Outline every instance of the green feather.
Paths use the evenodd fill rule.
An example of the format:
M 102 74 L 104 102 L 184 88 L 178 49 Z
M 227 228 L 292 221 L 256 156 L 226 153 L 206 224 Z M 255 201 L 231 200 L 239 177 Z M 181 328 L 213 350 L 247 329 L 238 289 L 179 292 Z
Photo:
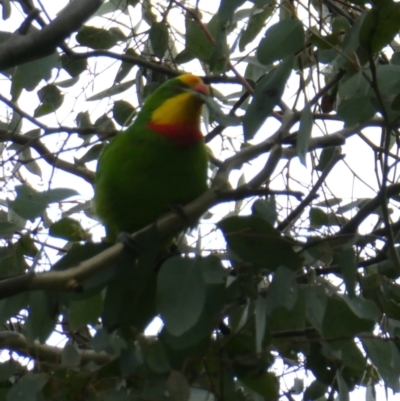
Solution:
M 177 95 L 176 87 L 186 86 L 178 77 L 165 83 L 148 98 L 133 124 L 124 132 L 117 135 L 106 148 L 100 157 L 97 170 L 95 184 L 95 208 L 97 214 L 106 226 L 108 240 L 115 241 L 118 232 L 134 232 L 150 224 L 163 214 L 169 211 L 172 205 L 184 205 L 197 197 L 207 189 L 207 172 L 208 156 L 204 141 L 197 141 L 187 146 L 180 146 L 167 136 L 159 133 L 147 127 L 153 111 L 160 107 L 165 101 Z

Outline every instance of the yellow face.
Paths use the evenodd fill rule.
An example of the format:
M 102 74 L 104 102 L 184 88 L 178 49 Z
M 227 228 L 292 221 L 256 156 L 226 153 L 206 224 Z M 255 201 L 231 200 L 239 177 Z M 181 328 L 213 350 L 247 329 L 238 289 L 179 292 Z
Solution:
M 199 125 L 202 108 L 203 103 L 201 99 L 188 92 L 183 92 L 167 100 L 152 113 L 151 123 L 158 125 Z M 190 74 L 186 74 L 179 77 L 180 80 L 191 89 L 199 93 L 208 94 L 208 88 L 204 83 L 201 78 Z

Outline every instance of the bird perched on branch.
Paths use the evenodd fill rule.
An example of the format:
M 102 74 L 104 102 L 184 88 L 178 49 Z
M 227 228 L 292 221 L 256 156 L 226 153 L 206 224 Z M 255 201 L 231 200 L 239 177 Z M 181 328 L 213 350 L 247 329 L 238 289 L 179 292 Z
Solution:
M 163 214 L 169 211 L 172 205 L 184 205 L 202 194 L 207 188 L 207 169 L 208 157 L 200 127 L 200 119 L 203 102 L 195 93 L 208 95 L 208 88 L 199 77 L 189 74 L 185 74 L 164 83 L 147 99 L 132 125 L 127 129 L 113 138 L 100 157 L 97 169 L 95 183 L 95 210 L 106 227 L 108 241 L 114 242 L 120 232 L 132 233 L 150 224 Z

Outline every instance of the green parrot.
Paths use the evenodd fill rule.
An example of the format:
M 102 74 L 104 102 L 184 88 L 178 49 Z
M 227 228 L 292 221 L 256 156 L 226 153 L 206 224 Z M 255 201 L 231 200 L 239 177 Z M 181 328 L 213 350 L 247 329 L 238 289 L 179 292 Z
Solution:
M 120 232 L 132 233 L 150 224 L 163 214 L 169 211 L 172 205 L 184 205 L 202 194 L 207 188 L 207 177 L 208 155 L 200 128 L 200 119 L 203 102 L 200 98 L 186 89 L 206 95 L 209 89 L 199 77 L 189 74 L 185 74 L 164 83 L 147 99 L 132 125 L 113 139 L 100 156 L 95 179 L 95 211 L 106 227 L 108 241 L 114 242 Z

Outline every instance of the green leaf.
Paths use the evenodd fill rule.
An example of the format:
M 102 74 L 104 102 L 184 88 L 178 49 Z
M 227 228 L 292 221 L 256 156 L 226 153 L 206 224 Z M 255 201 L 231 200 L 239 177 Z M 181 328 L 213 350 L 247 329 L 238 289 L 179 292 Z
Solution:
M 32 237 L 28 234 L 23 234 L 20 238 L 17 243 L 18 245 L 18 250 L 24 255 L 29 256 L 33 258 L 37 256 L 38 252 L 39 252 Z
M 90 101 L 101 100 L 104 98 L 112 96 L 123 92 L 130 88 L 135 84 L 136 80 L 134 79 L 124 83 L 116 85 L 114 85 L 111 87 L 98 93 L 87 98 L 86 101 Z
M 34 117 L 41 117 L 45 115 L 47 115 L 54 112 L 60 107 L 62 103 L 61 101 L 61 104 L 57 105 L 46 103 L 40 105 L 35 109 L 34 113 Z
M 210 119 L 218 122 L 225 127 L 232 126 L 237 126 L 241 124 L 241 121 L 239 117 L 233 115 L 225 114 L 224 113 L 219 105 L 211 96 L 207 96 L 196 92 L 192 90 L 184 90 L 188 92 L 201 99 L 206 105 L 210 114 Z
M 275 374 L 271 372 L 264 372 L 258 375 L 249 375 L 245 377 L 240 377 L 240 381 L 247 387 L 258 394 L 262 396 L 262 399 L 267 400 L 277 400 L 279 397 L 279 382 Z
M 220 3 L 218 11 L 218 17 L 220 26 L 223 27 L 227 26 L 232 22 L 235 10 L 245 3 L 245 0 L 221 0 Z
M 287 20 L 283 20 L 269 27 L 266 32 L 264 37 L 257 48 L 256 54 L 259 61 L 263 64 L 270 64 L 275 61 L 284 59 L 293 56 L 304 47 L 304 36 L 303 25 L 299 20 L 287 19 Z
M 336 379 L 338 384 L 339 394 L 339 401 L 350 401 L 349 393 L 349 389 L 345 381 L 340 373 L 340 371 L 337 371 L 336 374 Z
M 219 258 L 211 255 L 206 257 L 201 258 L 198 262 L 200 265 L 202 271 L 204 282 L 207 284 L 225 284 L 228 273 L 227 269 L 224 268 Z
M 162 266 L 158 275 L 157 282 L 157 308 L 165 324 L 168 331 L 173 335 L 178 336 L 182 334 L 192 327 L 198 321 L 204 306 L 206 290 L 201 267 L 202 259 L 192 258 L 188 258 L 174 257 L 167 260 Z
M 28 220 L 33 220 L 43 214 L 48 204 L 48 201 L 45 196 L 27 185 L 23 184 L 15 187 L 15 190 L 17 194 L 15 201 L 8 201 L 9 207 L 13 209 L 19 216 Z
M 222 30 L 218 32 L 215 42 L 213 51 L 210 57 L 209 64 L 210 70 L 215 74 L 221 73 L 225 71 L 228 58 L 229 50 L 227 39 L 228 33 L 226 29 L 222 29 Z
M 267 314 L 271 314 L 273 310 L 280 306 L 282 306 L 289 310 L 293 308 L 295 304 L 297 299 L 298 291 L 296 280 L 296 275 L 294 271 L 284 266 L 279 266 L 277 270 L 274 272 L 273 279 L 271 283 L 268 288 L 267 295 Z
M 369 49 L 374 53 L 380 51 L 381 49 L 392 41 L 399 30 L 400 22 L 400 5 L 390 0 L 383 0 L 375 7 L 367 12 L 361 27 L 359 36 L 360 44 L 364 45 L 368 49 Z
M 252 208 L 252 214 L 255 216 L 260 217 L 266 221 L 273 226 L 276 222 L 277 216 L 278 216 L 276 208 L 276 201 L 274 196 L 269 196 L 268 199 L 258 199 L 253 203 Z
M 186 38 L 185 56 L 189 61 L 193 55 L 203 61 L 208 62 L 210 58 L 213 51 L 214 46 L 209 40 L 204 32 L 198 24 L 188 15 L 185 22 L 186 28 Z M 217 16 L 214 16 L 207 25 L 208 29 L 213 26 L 218 26 L 218 21 Z
M 14 316 L 23 309 L 27 307 L 29 300 L 28 293 L 23 293 L 4 299 L 0 300 L 0 322 L 5 323 L 10 317 Z
M 116 45 L 118 41 L 118 37 L 108 30 L 95 27 L 91 26 L 85 26 L 77 32 L 76 38 L 77 42 L 83 46 L 86 46 L 93 49 L 109 49 Z
M 62 67 L 70 76 L 74 78 L 79 76 L 82 72 L 86 71 L 88 66 L 87 61 L 87 59 L 71 59 L 67 54 L 63 54 L 62 56 L 61 54 L 61 61 Z
M 49 204 L 53 203 L 57 203 L 62 201 L 73 196 L 80 195 L 79 192 L 73 189 L 69 188 L 55 188 L 47 191 L 42 192 L 43 195 L 46 199 Z
M 68 88 L 74 86 L 79 80 L 79 76 L 76 76 L 78 77 L 68 79 L 61 81 L 57 81 L 55 84 L 59 87 L 64 88 Z
M 332 348 L 332 351 L 339 355 L 344 365 L 350 368 L 360 372 L 363 374 L 367 364 L 366 359 L 360 349 L 355 342 L 354 339 L 331 341 L 330 340 L 329 347 Z
M 339 266 L 344 279 L 347 291 L 350 297 L 355 296 L 355 289 L 357 282 L 357 273 L 358 269 L 354 249 L 350 246 L 336 251 L 334 254 L 333 263 L 334 264 Z
M 312 207 L 309 214 L 310 224 L 311 228 L 319 228 L 323 226 L 324 225 L 329 225 L 329 221 L 328 216 L 324 211 L 318 208 L 314 208 Z
M 284 91 L 286 83 L 291 73 L 293 65 L 293 59 L 285 60 L 275 69 L 262 78 L 255 88 L 252 101 L 248 107 L 245 115 L 243 119 L 244 136 L 246 141 L 251 140 L 269 115 L 275 106 L 280 100 Z
M 337 114 L 345 123 L 345 127 L 350 127 L 358 124 L 362 124 L 367 122 L 374 116 L 377 111 L 376 107 L 372 104 L 372 99 L 368 97 L 356 97 L 348 99 L 342 100 L 339 104 Z
M 39 165 L 34 159 L 32 156 L 32 153 L 30 148 L 24 148 L 20 155 L 20 160 L 23 164 L 26 169 L 31 173 L 38 176 L 38 177 L 42 178 L 42 173 L 41 169 Z
M 255 313 L 256 335 L 256 351 L 257 353 L 261 352 L 262 348 L 262 343 L 264 338 L 266 326 L 268 301 L 267 297 L 262 295 L 258 295 L 255 306 Z
M 79 112 L 76 116 L 75 121 L 78 127 L 81 128 L 86 128 L 91 127 L 93 126 L 91 122 L 89 114 L 87 110 L 86 112 Z
M 149 37 L 153 51 L 156 57 L 160 58 L 160 59 L 164 57 L 164 55 L 168 48 L 169 37 L 168 26 L 164 21 L 159 22 L 153 22 L 150 29 L 149 33 Z
M 371 339 L 360 337 L 365 351 L 372 362 L 378 370 L 380 375 L 384 381 L 386 386 L 390 387 L 395 392 L 400 392 L 399 374 L 398 367 L 395 362 L 399 360 L 400 357 L 399 352 L 396 346 L 393 347 L 390 343 L 381 338 Z
M 1 5 L 2 3 L 2 18 L 3 20 L 7 20 L 10 17 L 11 13 L 11 7 L 10 0 L 2 0 Z
M 119 83 L 127 76 L 134 66 L 135 65 L 131 62 L 122 62 L 120 67 L 116 75 L 115 79 L 115 83 Z M 125 56 L 138 57 L 138 55 L 135 51 L 134 49 L 130 48 L 125 52 Z
M 311 108 L 308 104 L 303 110 L 301 114 L 300 121 L 300 126 L 296 141 L 297 153 L 301 163 L 307 168 L 306 161 L 306 155 L 308 151 L 309 141 L 311 136 L 313 124 L 313 117 Z
M 98 143 L 89 148 L 85 154 L 79 159 L 75 160 L 75 163 L 79 165 L 83 165 L 94 160 L 98 160 L 99 157 L 104 147 L 103 143 Z
M 171 401 L 184 401 L 190 399 L 191 391 L 189 384 L 185 376 L 181 372 L 172 369 L 166 382 L 166 387 L 170 397 Z
M 115 130 L 115 126 L 111 118 L 110 118 L 105 114 L 97 119 L 94 124 L 95 127 L 105 130 Z
M 42 79 L 48 81 L 51 77 L 53 68 L 60 68 L 61 64 L 58 53 L 53 53 L 52 55 L 30 62 L 22 64 L 15 68 L 13 76 L 13 92 L 20 90 L 14 87 L 16 85 L 20 86 L 28 91 L 33 91 Z M 13 101 L 16 100 L 13 93 Z
M 372 320 L 360 318 L 355 314 L 352 311 L 348 306 L 345 301 L 335 296 L 328 298 L 322 328 L 323 336 L 327 338 L 333 338 L 347 336 L 352 336 L 364 332 L 371 332 L 375 324 Z
M 15 375 L 23 375 L 24 371 L 25 371 L 24 367 L 19 364 L 18 362 L 13 359 L 10 359 L 6 361 L 1 363 L 0 364 L 0 381 L 3 382 L 8 379 L 12 376 Z
M 81 359 L 81 356 L 79 352 L 70 339 L 65 345 L 61 354 L 61 365 L 65 367 L 78 367 L 80 363 Z
M 124 126 L 128 126 L 132 123 L 133 118 L 136 114 L 136 109 L 128 102 L 123 100 L 119 100 L 114 102 L 113 109 L 113 116 L 119 125 Z
M 26 326 L 28 341 L 33 341 L 37 339 L 42 343 L 46 341 L 48 337 L 54 329 L 57 319 L 59 311 L 58 302 L 45 291 L 40 290 L 38 291 L 29 292 L 29 311 Z
M 301 268 L 301 260 L 294 251 L 290 243 L 282 237 L 280 232 L 263 219 L 255 216 L 234 216 L 221 220 L 217 225 L 222 232 L 229 247 L 239 258 L 251 263 L 258 269 L 262 270 L 274 271 L 280 266 L 285 266 L 293 271 Z
M 303 401 L 312 401 L 317 400 L 324 396 L 325 394 L 328 390 L 328 386 L 319 382 L 318 380 L 314 380 L 306 389 L 304 393 Z
M 119 337 L 116 333 L 109 333 L 105 328 L 100 328 L 95 335 L 90 343 L 94 351 L 99 352 L 103 351 L 110 355 L 114 357 L 120 355 L 121 348 L 126 348 L 126 342 Z
M 283 288 L 284 294 L 288 293 L 291 298 L 291 302 L 295 301 L 294 305 L 289 304 L 290 309 L 285 305 L 275 307 L 268 318 L 268 329 L 271 333 L 300 330 L 305 330 L 306 320 L 306 300 L 305 291 L 300 288 L 297 288 L 296 284 L 293 280 L 293 277 L 290 277 L 291 283 L 287 284 L 287 289 Z M 283 340 L 277 339 L 276 342 L 278 344 Z M 292 293 L 288 291 L 294 291 Z M 297 292 L 297 298 L 295 296 Z
M 170 371 L 170 365 L 167 358 L 163 344 L 158 340 L 146 337 L 142 335 L 143 336 L 139 336 L 138 341 L 141 348 L 142 353 L 144 361 L 151 371 L 160 374 L 164 374 Z
M 63 98 L 60 91 L 57 86 L 56 86 L 52 84 L 48 84 L 40 89 L 37 93 L 39 100 L 43 103 L 51 104 L 53 105 L 57 105 L 61 103 Z
M 0 221 L 0 238 L 11 238 L 14 233 L 19 229 L 19 226 L 18 225 L 11 222 Z
M 77 242 L 82 241 L 88 239 L 88 234 L 77 220 L 67 217 L 65 217 L 52 224 L 49 228 L 49 235 L 58 238 L 64 239 L 68 241 Z
M 324 318 L 328 301 L 328 298 L 325 292 L 321 289 L 317 287 L 309 285 L 305 288 L 306 302 L 306 314 L 307 318 L 316 329 L 322 334 L 322 330 Z
M 97 325 L 103 308 L 103 301 L 101 293 L 97 292 L 96 294 L 86 299 L 75 301 L 71 301 L 69 307 L 68 315 L 69 319 L 69 323 L 72 331 L 78 330 L 80 328 L 88 324 Z
M 381 317 L 381 313 L 379 309 L 373 300 L 369 299 L 365 299 L 359 296 L 354 296 L 350 297 L 342 294 L 341 298 L 346 302 L 349 307 L 358 317 L 364 319 L 368 319 L 377 322 Z
M 7 394 L 6 401 L 37 401 L 38 399 L 39 393 L 49 378 L 44 374 L 32 373 L 28 373 L 20 377 L 14 384 L 10 389 Z
M 253 8 L 253 12 L 244 31 L 242 33 L 240 37 L 239 44 L 239 50 L 244 51 L 247 44 L 251 43 L 261 31 L 267 18 L 271 16 L 275 8 L 272 3 L 267 5 L 264 9 L 259 9 L 255 7 Z

